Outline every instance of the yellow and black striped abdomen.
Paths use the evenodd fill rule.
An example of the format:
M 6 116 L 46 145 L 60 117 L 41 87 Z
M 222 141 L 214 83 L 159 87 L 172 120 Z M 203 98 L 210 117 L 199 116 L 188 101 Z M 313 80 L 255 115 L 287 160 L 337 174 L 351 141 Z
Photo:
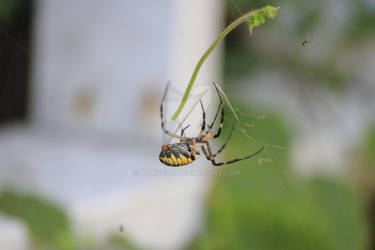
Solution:
M 166 165 L 175 167 L 176 166 L 181 166 L 186 165 L 193 162 L 195 159 L 199 158 L 199 152 L 196 152 L 196 158 L 192 155 L 186 142 L 179 142 L 179 143 L 163 145 L 162 150 L 159 156 L 160 161 L 164 164 Z

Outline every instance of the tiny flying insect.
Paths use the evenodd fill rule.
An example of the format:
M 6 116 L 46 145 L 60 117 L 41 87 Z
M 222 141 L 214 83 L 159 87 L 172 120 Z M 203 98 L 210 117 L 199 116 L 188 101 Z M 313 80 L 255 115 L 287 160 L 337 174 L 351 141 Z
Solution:
M 301 44 L 302 44 L 302 46 L 306 47 L 307 46 L 311 43 L 305 39 Z

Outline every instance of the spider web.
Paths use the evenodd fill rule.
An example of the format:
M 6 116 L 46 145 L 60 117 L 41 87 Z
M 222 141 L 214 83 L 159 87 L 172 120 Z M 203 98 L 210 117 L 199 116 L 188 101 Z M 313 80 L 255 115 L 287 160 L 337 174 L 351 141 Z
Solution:
M 224 156 L 218 156 L 219 161 L 224 161 L 236 158 L 244 157 L 244 155 L 227 154 L 231 147 L 231 139 L 240 136 L 246 143 L 249 148 L 248 155 L 259 150 L 259 148 L 264 147 L 263 153 L 256 157 L 259 165 L 269 165 L 273 163 L 274 159 L 273 150 L 288 150 L 285 146 L 265 142 L 262 138 L 254 138 L 252 129 L 261 121 L 273 118 L 273 115 L 261 114 L 249 114 L 245 113 L 237 106 L 233 106 L 222 88 L 218 84 L 217 86 L 225 108 L 223 132 L 220 138 L 219 142 L 213 143 L 213 152 L 216 152 L 229 137 L 233 122 L 235 127 L 232 136 L 228 142 L 227 146 L 223 151 Z M 179 135 L 182 128 L 190 125 L 186 132 L 187 137 L 196 137 L 200 130 L 203 119 L 202 112 L 199 102 L 202 101 L 206 112 L 206 124 L 211 124 L 216 114 L 219 103 L 219 100 L 213 84 L 202 84 L 197 87 L 193 87 L 192 92 L 187 101 L 186 107 L 175 122 L 170 120 L 171 114 L 175 109 L 176 105 L 181 99 L 183 93 L 172 85 L 169 86 L 164 105 L 170 108 L 164 108 L 164 118 L 166 127 L 169 131 L 173 131 L 174 134 Z M 220 122 L 220 111 L 212 130 L 216 131 Z M 174 139 L 170 137 L 164 136 L 164 143 L 171 143 Z M 172 109 L 168 104 L 173 105 Z
M 271 138 L 260 138 L 255 134 L 259 126 L 268 126 L 275 122 L 275 118 L 284 120 L 284 126 L 293 129 L 294 125 L 300 126 L 309 122 L 307 120 L 310 114 L 301 113 L 305 110 L 293 107 L 298 107 L 298 101 L 295 101 L 301 93 L 296 93 L 296 99 L 283 101 L 278 95 L 278 90 L 282 84 L 285 88 L 294 88 L 289 85 L 284 83 L 289 80 L 285 76 L 284 72 L 275 70 L 266 66 L 257 75 L 271 75 L 271 77 L 265 77 L 261 78 L 250 75 L 242 79 L 234 79 L 233 81 L 241 84 L 232 84 L 232 78 L 227 79 L 224 85 L 233 100 L 240 99 L 243 105 L 234 105 L 235 111 L 239 118 L 236 129 L 243 135 L 243 140 L 247 140 L 249 144 L 253 144 L 264 145 L 265 149 L 263 154 L 257 158 L 260 165 L 274 165 L 271 163 L 278 161 L 279 153 L 291 155 L 290 146 L 286 143 L 277 142 Z M 292 10 L 294 6 L 288 5 L 288 1 L 273 1 L 259 0 L 254 8 L 260 7 L 269 4 L 276 6 L 281 6 L 280 12 L 276 22 L 271 21 L 258 29 L 253 36 L 240 42 L 226 42 L 226 48 L 235 48 L 239 50 L 245 50 L 249 47 L 260 47 L 260 49 L 266 51 L 268 47 L 274 50 L 285 50 L 292 55 L 303 58 L 307 60 L 311 60 L 315 43 L 311 30 L 312 24 L 307 12 L 312 10 L 317 7 L 312 3 L 305 1 L 298 3 L 300 7 L 303 6 L 302 10 L 297 12 L 296 16 L 298 23 L 293 25 L 300 26 L 301 34 L 289 37 L 279 33 L 283 28 L 284 23 L 292 21 L 287 19 L 287 12 L 282 12 L 286 9 Z M 304 82 L 303 87 L 296 86 L 301 92 L 312 93 L 309 101 L 314 102 L 319 98 L 320 92 L 317 78 L 314 70 L 311 66 L 306 72 L 296 72 Z M 240 8 L 238 2 L 244 3 L 246 1 L 232 0 L 228 0 L 228 12 L 231 19 L 235 19 L 247 11 Z M 268 94 L 264 95 L 264 91 L 277 93 L 273 95 Z M 305 47 L 301 43 L 306 39 L 308 43 Z M 248 111 L 246 106 L 251 106 L 254 111 Z M 274 56 L 271 54 L 263 56 L 268 57 Z M 223 20 L 223 27 L 227 25 Z M 242 64 L 246 65 L 247 61 Z M 281 52 L 280 56 L 284 56 Z M 305 61 L 309 65 L 309 61 Z M 280 92 L 281 95 L 285 94 Z
M 231 127 L 231 123 L 236 120 L 233 138 L 238 134 L 249 147 L 249 154 L 264 146 L 264 150 L 261 154 L 257 156 L 257 161 L 259 165 L 267 166 L 273 166 L 273 162 L 277 161 L 278 154 L 274 151 L 289 151 L 286 145 L 275 143 L 266 139 L 260 138 L 254 135 L 257 126 L 261 123 L 271 123 L 275 117 L 273 114 L 261 113 L 249 113 L 240 106 L 231 104 L 231 97 L 228 97 L 225 91 L 220 88 L 219 90 L 226 108 L 223 132 L 220 143 L 215 143 L 213 147 L 219 147 L 227 137 Z M 207 121 L 209 124 L 215 113 L 218 102 L 215 92 L 211 83 L 202 84 L 197 82 L 193 87 L 191 94 L 188 99 L 186 107 L 174 123 L 170 119 L 171 113 L 175 110 L 182 97 L 183 93 L 180 89 L 171 85 L 166 102 L 170 104 L 165 110 L 165 113 L 170 113 L 164 117 L 168 130 L 178 135 L 180 130 L 190 124 L 191 125 L 186 132 L 188 137 L 195 137 L 199 132 L 202 120 L 202 114 L 199 102 L 201 99 L 205 105 L 207 116 Z M 244 13 L 233 0 L 229 0 L 229 11 L 233 20 Z M 245 155 L 236 155 L 234 151 L 229 153 L 231 146 L 231 142 L 229 142 L 227 147 L 223 152 L 224 157 L 219 157 L 222 161 L 238 158 Z M 252 42 L 250 37 L 249 42 L 231 43 L 230 46 L 250 46 Z M 224 13 L 218 19 L 223 30 L 228 25 L 225 21 Z M 174 139 L 170 138 L 164 138 L 163 142 L 169 143 Z M 223 86 L 230 89 L 230 83 L 225 83 Z M 295 114 L 289 116 L 297 117 Z

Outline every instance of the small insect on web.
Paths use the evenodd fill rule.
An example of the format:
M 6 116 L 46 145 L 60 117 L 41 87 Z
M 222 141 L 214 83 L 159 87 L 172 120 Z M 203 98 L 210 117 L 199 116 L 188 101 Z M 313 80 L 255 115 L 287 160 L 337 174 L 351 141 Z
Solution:
M 301 44 L 302 46 L 307 47 L 312 43 L 310 42 L 309 42 L 306 38 Z
M 180 140 L 179 142 L 172 144 L 164 144 L 160 153 L 159 158 L 162 163 L 166 165 L 175 167 L 189 164 L 200 157 L 198 146 L 202 151 L 207 159 L 215 166 L 219 166 L 233 163 L 251 158 L 263 151 L 264 147 L 262 147 L 256 152 L 242 158 L 238 158 L 223 162 L 216 162 L 215 157 L 219 155 L 226 146 L 232 135 L 235 125 L 235 118 L 233 121 L 231 131 L 223 145 L 214 153 L 209 142 L 219 137 L 222 131 L 224 122 L 224 105 L 217 85 L 213 83 L 217 93 L 220 102 L 214 117 L 211 123 L 207 125 L 206 114 L 202 99 L 199 100 L 202 110 L 203 119 L 200 131 L 197 137 L 192 137 L 192 138 L 185 136 L 185 131 L 190 125 L 183 127 L 179 136 L 174 133 L 172 133 L 165 128 L 163 106 L 169 86 L 169 82 L 166 87 L 160 107 L 161 124 L 162 132 L 169 136 Z M 216 134 L 213 133 L 213 127 L 219 114 L 221 111 L 221 119 Z

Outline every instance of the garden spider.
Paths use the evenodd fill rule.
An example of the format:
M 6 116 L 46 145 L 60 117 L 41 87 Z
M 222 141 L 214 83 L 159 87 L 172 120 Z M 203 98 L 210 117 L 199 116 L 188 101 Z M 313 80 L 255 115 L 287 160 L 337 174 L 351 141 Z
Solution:
M 160 106 L 161 126 L 163 132 L 169 136 L 180 140 L 181 141 L 173 144 L 165 144 L 161 146 L 162 150 L 159 156 L 160 161 L 164 164 L 173 167 L 186 165 L 199 158 L 200 154 L 196 147 L 200 146 L 206 158 L 215 166 L 217 166 L 234 163 L 243 160 L 248 159 L 260 153 L 265 148 L 262 147 L 256 152 L 245 157 L 223 162 L 216 162 L 215 158 L 226 146 L 232 135 L 235 124 L 235 119 L 233 122 L 231 131 L 225 142 L 217 152 L 213 154 L 209 141 L 219 137 L 222 131 L 224 119 L 224 108 L 222 100 L 216 84 L 213 83 L 219 97 L 220 103 L 214 118 L 210 125 L 207 124 L 207 131 L 206 128 L 206 114 L 201 99 L 200 102 L 203 113 L 203 120 L 200 132 L 197 137 L 191 138 L 185 136 L 184 132 L 190 125 L 183 128 L 180 136 L 174 134 L 165 129 L 163 115 L 163 104 L 165 100 L 169 85 L 168 83 Z M 221 108 L 221 119 L 217 133 L 214 136 L 212 129 L 218 115 Z

